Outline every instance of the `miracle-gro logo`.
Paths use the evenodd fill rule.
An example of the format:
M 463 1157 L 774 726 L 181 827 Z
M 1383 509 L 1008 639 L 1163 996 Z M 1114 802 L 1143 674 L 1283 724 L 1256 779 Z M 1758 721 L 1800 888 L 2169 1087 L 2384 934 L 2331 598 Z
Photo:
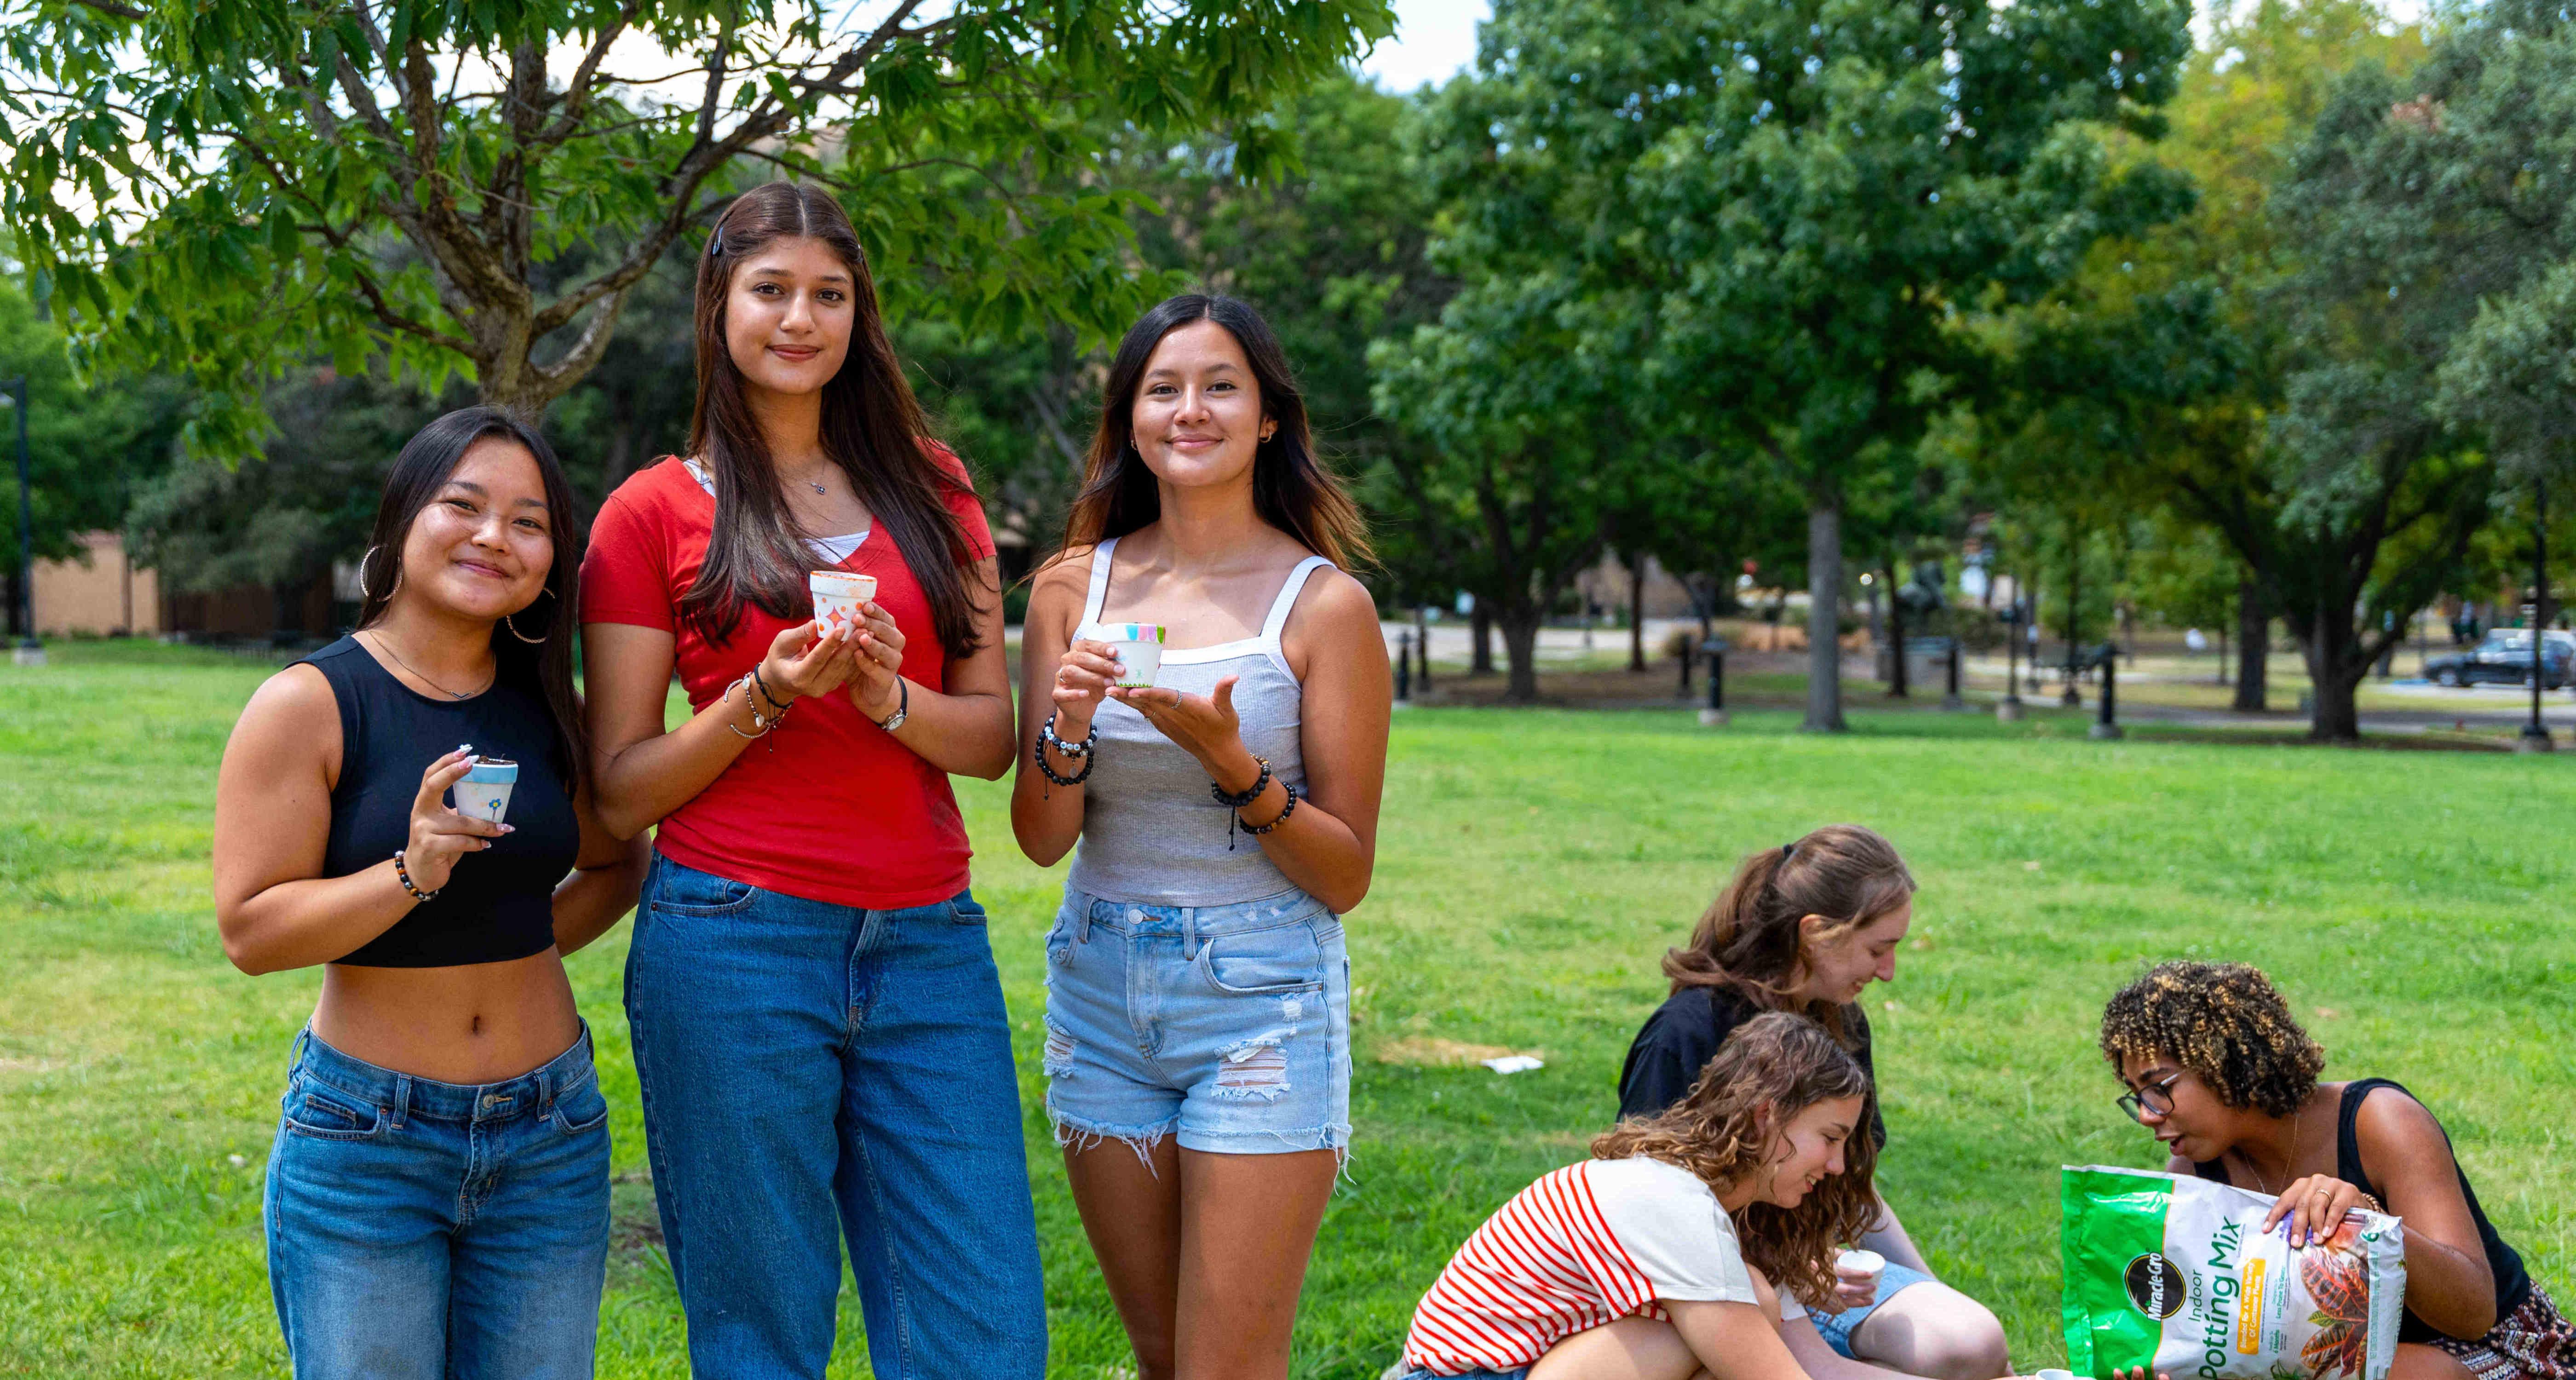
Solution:
M 2145 1253 L 2134 1258 L 2124 1270 L 2124 1286 L 2132 1305 L 2143 1314 L 2160 1322 L 2175 1316 L 2184 1306 L 2185 1282 L 2179 1268 L 2161 1253 Z

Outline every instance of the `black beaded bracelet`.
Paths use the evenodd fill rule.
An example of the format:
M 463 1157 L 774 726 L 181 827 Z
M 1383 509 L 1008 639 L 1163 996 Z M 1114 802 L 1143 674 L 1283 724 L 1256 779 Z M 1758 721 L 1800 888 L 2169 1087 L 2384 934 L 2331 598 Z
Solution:
M 1286 800 L 1281 811 L 1269 822 L 1260 825 L 1242 824 L 1244 831 L 1256 836 L 1265 835 L 1280 827 L 1295 812 L 1300 795 L 1293 785 L 1282 786 L 1286 793 Z
M 1226 792 L 1218 783 L 1211 781 L 1211 793 L 1216 802 L 1231 809 L 1239 809 L 1256 801 L 1266 789 L 1272 779 L 1272 768 L 1266 759 L 1256 756 L 1259 772 L 1256 782 L 1247 790 L 1239 794 Z
M 438 891 L 424 891 L 415 884 L 408 874 L 403 850 L 397 850 L 393 857 L 398 879 L 403 888 L 418 902 L 425 903 L 432 900 L 438 895 Z
M 1041 726 L 1040 740 L 1042 744 L 1055 748 L 1060 754 L 1069 758 L 1085 758 L 1092 753 L 1097 737 L 1096 725 L 1081 742 L 1068 742 L 1057 735 L 1054 729 L 1057 714 L 1052 710 Z
M 1046 780 L 1055 785 L 1074 786 L 1082 784 L 1092 772 L 1097 760 L 1089 751 L 1093 739 L 1087 738 L 1084 743 L 1085 751 L 1079 755 L 1082 762 L 1081 770 L 1069 777 L 1059 774 L 1046 760 L 1046 749 L 1052 732 L 1043 730 L 1040 739 L 1033 744 L 1032 754 L 1035 764 Z

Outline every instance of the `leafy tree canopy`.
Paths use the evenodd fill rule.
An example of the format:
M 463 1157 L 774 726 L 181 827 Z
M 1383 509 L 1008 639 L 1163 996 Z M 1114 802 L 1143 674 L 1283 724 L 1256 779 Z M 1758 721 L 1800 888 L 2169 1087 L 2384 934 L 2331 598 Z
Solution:
M 632 289 L 746 175 L 774 171 L 836 186 L 896 303 L 1002 327 L 1049 318 L 1110 331 L 1135 307 L 1121 193 L 1081 184 L 1104 124 L 1172 131 L 1234 126 L 1233 155 L 1249 170 L 1275 163 L 1281 147 L 1255 119 L 1277 96 L 1332 72 L 1392 27 L 1385 0 L 903 0 L 857 13 L 816 0 L 760 7 L 715 0 L 0 0 L 0 115 L 9 131 L 0 216 L 95 362 L 183 367 L 205 393 L 191 443 L 230 456 L 256 447 L 262 386 L 286 367 L 320 356 L 355 374 L 380 356 L 430 390 L 462 371 L 486 400 L 537 413 L 599 363 Z

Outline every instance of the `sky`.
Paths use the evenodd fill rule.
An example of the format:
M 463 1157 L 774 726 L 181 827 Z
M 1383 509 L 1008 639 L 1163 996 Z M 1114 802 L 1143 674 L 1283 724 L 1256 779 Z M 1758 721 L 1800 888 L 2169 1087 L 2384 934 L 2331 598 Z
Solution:
M 1393 37 L 1380 42 L 1360 66 L 1387 89 L 1407 93 L 1426 83 L 1437 85 L 1473 63 L 1477 24 L 1491 14 L 1490 0 L 1395 0 L 1397 30 Z

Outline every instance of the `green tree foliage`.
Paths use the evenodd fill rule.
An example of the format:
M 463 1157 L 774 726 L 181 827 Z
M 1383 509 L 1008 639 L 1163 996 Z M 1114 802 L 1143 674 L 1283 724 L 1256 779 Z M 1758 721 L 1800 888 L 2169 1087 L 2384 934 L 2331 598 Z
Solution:
M 1629 4 L 1503 2 L 1481 38 L 1479 77 L 1444 90 L 1434 112 L 1428 162 L 1452 202 L 1444 260 L 1487 276 L 1460 299 L 1481 301 L 1561 278 L 1559 329 L 1582 334 L 1586 357 L 1617 363 L 1600 384 L 1633 431 L 1704 438 L 1686 453 L 1764 459 L 1802 492 L 1809 515 L 1808 579 L 1814 598 L 1808 726 L 1836 730 L 1842 724 L 1835 634 L 1844 587 L 1841 524 L 1853 493 L 1912 463 L 1916 443 L 1960 376 L 1977 373 L 1976 346 L 1957 329 L 1957 312 L 1993 293 L 2030 297 L 2072 272 L 2093 240 L 2170 215 L 2180 192 L 2158 168 L 2113 169 L 2086 122 L 2113 121 L 2150 134 L 2186 41 L 2187 7 L 2169 0 L 1898 6 L 1818 0 Z M 1504 414 L 1483 429 L 1504 438 L 1537 434 Z M 1569 484 L 1601 472 L 1591 456 L 1577 452 Z M 1505 402 L 1489 381 L 1452 371 L 1462 386 Z M 1552 510 L 1580 532 L 1581 507 L 1559 503 Z
M 38 559 L 65 559 L 79 555 L 78 534 L 118 527 L 130 491 L 167 467 L 182 418 L 185 390 L 168 375 L 150 374 L 107 387 L 83 385 L 72 367 L 64 335 L 14 283 L 0 277 L 0 383 L 26 379 L 33 550 Z M 0 510 L 0 527 L 9 543 L 6 581 L 11 632 L 18 632 L 16 442 L 19 421 L 13 404 L 0 410 Z
M 1180 132 L 1234 125 L 1238 160 L 1258 169 L 1276 147 L 1254 119 L 1281 94 L 1329 74 L 1392 26 L 1384 0 L 970 0 L 932 8 L 907 0 L 854 19 L 820 0 L 763 7 L 684 0 L 147 0 L 8 0 L 0 6 L 0 97 L 9 137 L 0 214 L 100 362 L 184 366 L 208 401 L 190 436 L 199 450 L 246 455 L 262 436 L 257 404 L 267 380 L 318 356 L 355 375 L 380 357 L 430 390 L 461 370 L 485 399 L 535 415 L 599 364 L 630 293 L 742 177 L 774 170 L 838 187 L 897 305 L 945 310 L 998 330 L 1051 318 L 1105 332 L 1134 310 L 1121 194 L 1079 184 L 1105 124 Z M 551 267 L 577 254 L 585 269 L 557 278 Z

